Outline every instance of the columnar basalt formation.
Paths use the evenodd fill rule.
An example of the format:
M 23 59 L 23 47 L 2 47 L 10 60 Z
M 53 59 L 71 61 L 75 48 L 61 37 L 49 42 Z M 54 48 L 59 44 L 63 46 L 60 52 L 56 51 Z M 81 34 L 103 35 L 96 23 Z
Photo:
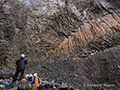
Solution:
M 94 52 L 104 50 L 107 48 L 111 47 L 119 43 L 119 34 L 117 34 L 120 30 L 120 7 L 119 5 L 120 1 L 118 0 L 115 1 L 111 0 L 112 1 L 104 0 L 88 0 L 90 1 L 82 0 L 28 0 L 0 0 L 0 54 L 0 58 L 1 62 L 0 63 L 1 65 L 5 65 L 12 68 L 15 68 L 15 61 L 19 58 L 21 53 L 25 53 L 26 56 L 29 61 L 28 67 L 31 67 L 38 64 L 39 63 L 43 60 L 63 59 L 69 57 L 75 57 L 77 56 L 82 57 L 85 53 L 85 55 L 89 55 Z
M 70 40 L 67 41 L 63 41 L 60 46 L 59 49 L 64 48 L 63 50 L 63 54 L 74 51 L 73 48 L 79 46 L 82 48 L 82 47 L 84 48 L 90 43 L 92 43 L 92 41 L 96 41 L 98 38 L 103 37 L 104 39 L 108 37 L 111 37 L 108 40 L 112 38 L 112 37 L 115 33 L 120 31 L 120 24 L 119 20 L 120 22 L 120 17 L 113 11 L 111 11 L 111 14 L 107 13 L 106 15 L 101 17 L 102 18 L 97 18 L 84 23 L 78 28 L 76 33 L 74 34 L 76 35 L 68 39 Z M 97 47 L 98 49 L 96 50 L 100 51 L 98 50 L 102 50 L 102 48 L 99 48 L 99 46 Z M 104 48 L 103 50 L 105 50 L 106 47 L 103 46 L 105 45 L 102 45 Z M 88 46 L 91 47 L 91 46 L 92 45 Z

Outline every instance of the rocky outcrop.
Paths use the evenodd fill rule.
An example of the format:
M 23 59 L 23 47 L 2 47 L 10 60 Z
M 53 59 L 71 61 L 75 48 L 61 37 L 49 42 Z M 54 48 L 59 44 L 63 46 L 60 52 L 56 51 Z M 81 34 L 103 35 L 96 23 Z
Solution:
M 93 52 L 104 50 L 107 48 L 111 47 L 114 45 L 118 44 L 119 40 L 115 39 L 117 42 L 115 43 L 113 39 L 115 35 L 119 33 L 120 27 L 120 19 L 119 0 L 115 1 L 111 0 L 112 1 L 102 0 L 91 0 L 87 1 L 83 0 L 74 0 L 76 1 L 70 0 L 49 0 L 51 1 L 43 0 L 45 1 L 37 0 L 8 0 L 10 1 L 5 0 L 1 0 L 0 3 L 0 52 L 1 50 L 0 55 L 1 65 L 4 65 L 8 67 L 15 68 L 15 61 L 19 58 L 21 53 L 25 53 L 29 62 L 27 67 L 31 67 L 39 63 L 43 60 L 50 59 L 48 60 L 59 59 L 63 59 L 67 57 L 73 56 L 81 56 L 85 54 L 83 49 L 87 50 L 88 54 L 90 54 Z M 119 34 L 118 37 L 116 38 L 119 38 Z
M 66 74 L 58 76 L 58 73 L 63 71 L 62 69 L 66 70 L 69 68 L 63 67 L 65 68 L 60 67 L 63 65 L 70 64 L 68 73 L 70 73 L 68 76 L 77 81 L 78 75 L 82 76 L 82 80 L 86 82 L 99 82 L 101 83 L 114 81 L 116 84 L 116 78 L 112 77 L 111 81 L 110 78 L 113 75 L 117 75 L 117 72 L 111 71 L 113 69 L 116 71 L 117 68 L 115 67 L 111 69 L 108 68 L 109 64 L 108 65 L 109 59 L 111 63 L 110 66 L 111 66 L 113 62 L 107 55 L 107 59 L 98 57 L 92 61 L 91 59 L 89 60 L 85 59 L 98 52 L 106 50 L 106 49 L 114 46 L 120 44 L 120 1 L 118 0 L 88 0 L 90 1 L 82 0 L 25 0 L 0 0 L 0 65 L 15 69 L 15 63 L 22 53 L 25 54 L 28 61 L 26 68 L 27 70 L 31 69 L 31 71 L 42 73 L 42 77 L 48 78 L 52 77 L 53 74 L 50 73 L 55 70 L 53 78 L 57 79 L 59 81 L 66 79 L 70 82 L 77 83 L 66 78 Z M 57 72 L 58 69 L 50 68 L 49 63 L 51 66 L 52 62 L 57 64 L 52 66 L 58 66 L 61 70 Z M 73 60 L 72 65 L 74 62 L 76 66 L 71 65 L 71 63 L 64 63 L 64 60 Z M 77 65 L 73 59 L 77 57 L 80 59 L 82 57 L 83 62 L 78 60 Z M 71 70 L 75 72 L 82 72 L 86 75 L 76 74 L 72 74 L 70 72 Z M 92 74 L 97 75 L 101 74 L 101 77 L 94 77 L 93 81 L 92 81 Z M 100 72 L 94 72 L 94 70 L 100 70 Z M 94 60 L 94 64 L 96 67 L 92 66 Z M 56 63 L 58 62 L 62 62 L 63 59 L 63 63 Z M 85 82 L 80 81 L 81 84 Z M 60 59 L 62 61 L 56 61 Z M 91 71 L 91 73 L 85 73 Z M 92 68 L 89 67 L 90 64 Z M 74 71 L 74 67 L 75 69 L 77 71 Z M 56 77 L 61 77 L 61 79 Z M 79 67 L 81 66 L 82 70 Z M 105 77 L 103 74 L 104 71 Z M 81 80 L 80 77 L 78 80 Z M 108 66 L 105 66 L 107 64 Z

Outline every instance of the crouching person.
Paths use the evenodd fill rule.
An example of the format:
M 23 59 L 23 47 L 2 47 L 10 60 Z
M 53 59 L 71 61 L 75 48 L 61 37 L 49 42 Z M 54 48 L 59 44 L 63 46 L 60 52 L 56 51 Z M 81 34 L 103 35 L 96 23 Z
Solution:
M 38 87 L 41 85 L 39 83 L 42 81 L 39 77 L 39 75 L 38 77 L 36 72 L 34 75 L 34 84 L 37 88 Z
M 32 85 L 34 82 L 34 78 L 32 74 L 31 73 L 27 79 L 27 81 L 29 81 Z
M 13 78 L 11 76 L 6 83 L 5 86 L 7 86 L 11 84 L 13 80 Z
M 21 81 L 27 81 L 27 80 L 29 76 L 27 73 L 24 78 L 23 77 Z

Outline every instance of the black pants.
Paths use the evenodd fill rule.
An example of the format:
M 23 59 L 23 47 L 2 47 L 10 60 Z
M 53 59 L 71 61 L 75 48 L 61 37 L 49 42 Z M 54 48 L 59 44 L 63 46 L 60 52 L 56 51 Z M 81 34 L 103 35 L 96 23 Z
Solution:
M 19 78 L 19 81 L 21 81 L 23 77 L 24 73 L 24 69 L 22 70 L 17 70 L 13 78 L 13 82 L 16 81 L 19 74 L 21 71 L 21 74 Z

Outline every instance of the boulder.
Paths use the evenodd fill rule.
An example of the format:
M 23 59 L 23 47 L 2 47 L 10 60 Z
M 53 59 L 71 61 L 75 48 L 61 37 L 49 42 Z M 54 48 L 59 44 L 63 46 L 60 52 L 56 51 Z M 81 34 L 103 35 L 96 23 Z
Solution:
M 60 90 L 68 90 L 69 87 L 68 86 L 66 83 L 62 83 L 60 87 Z
M 69 90 L 75 90 L 75 88 L 71 86 L 70 85 Z
M 0 65 L 0 79 L 3 79 L 12 77 L 14 74 L 14 72 L 6 67 L 1 67 Z
M 38 89 L 33 83 L 32 85 L 32 89 L 30 90 L 37 90 Z
M 22 81 L 18 83 L 18 89 L 16 90 L 28 90 L 32 89 L 32 85 L 28 82 L 26 81 Z
M 8 89 L 11 90 L 17 90 L 17 87 L 13 87 L 15 88 Z
M 0 79 L 0 85 L 3 84 L 7 83 L 6 82 L 6 80 L 4 79 Z
M 56 89 L 56 87 L 54 88 L 53 84 L 50 83 L 46 81 L 43 81 L 40 85 L 39 90 L 52 90 Z
M 120 88 L 116 88 L 115 90 L 120 90 Z

